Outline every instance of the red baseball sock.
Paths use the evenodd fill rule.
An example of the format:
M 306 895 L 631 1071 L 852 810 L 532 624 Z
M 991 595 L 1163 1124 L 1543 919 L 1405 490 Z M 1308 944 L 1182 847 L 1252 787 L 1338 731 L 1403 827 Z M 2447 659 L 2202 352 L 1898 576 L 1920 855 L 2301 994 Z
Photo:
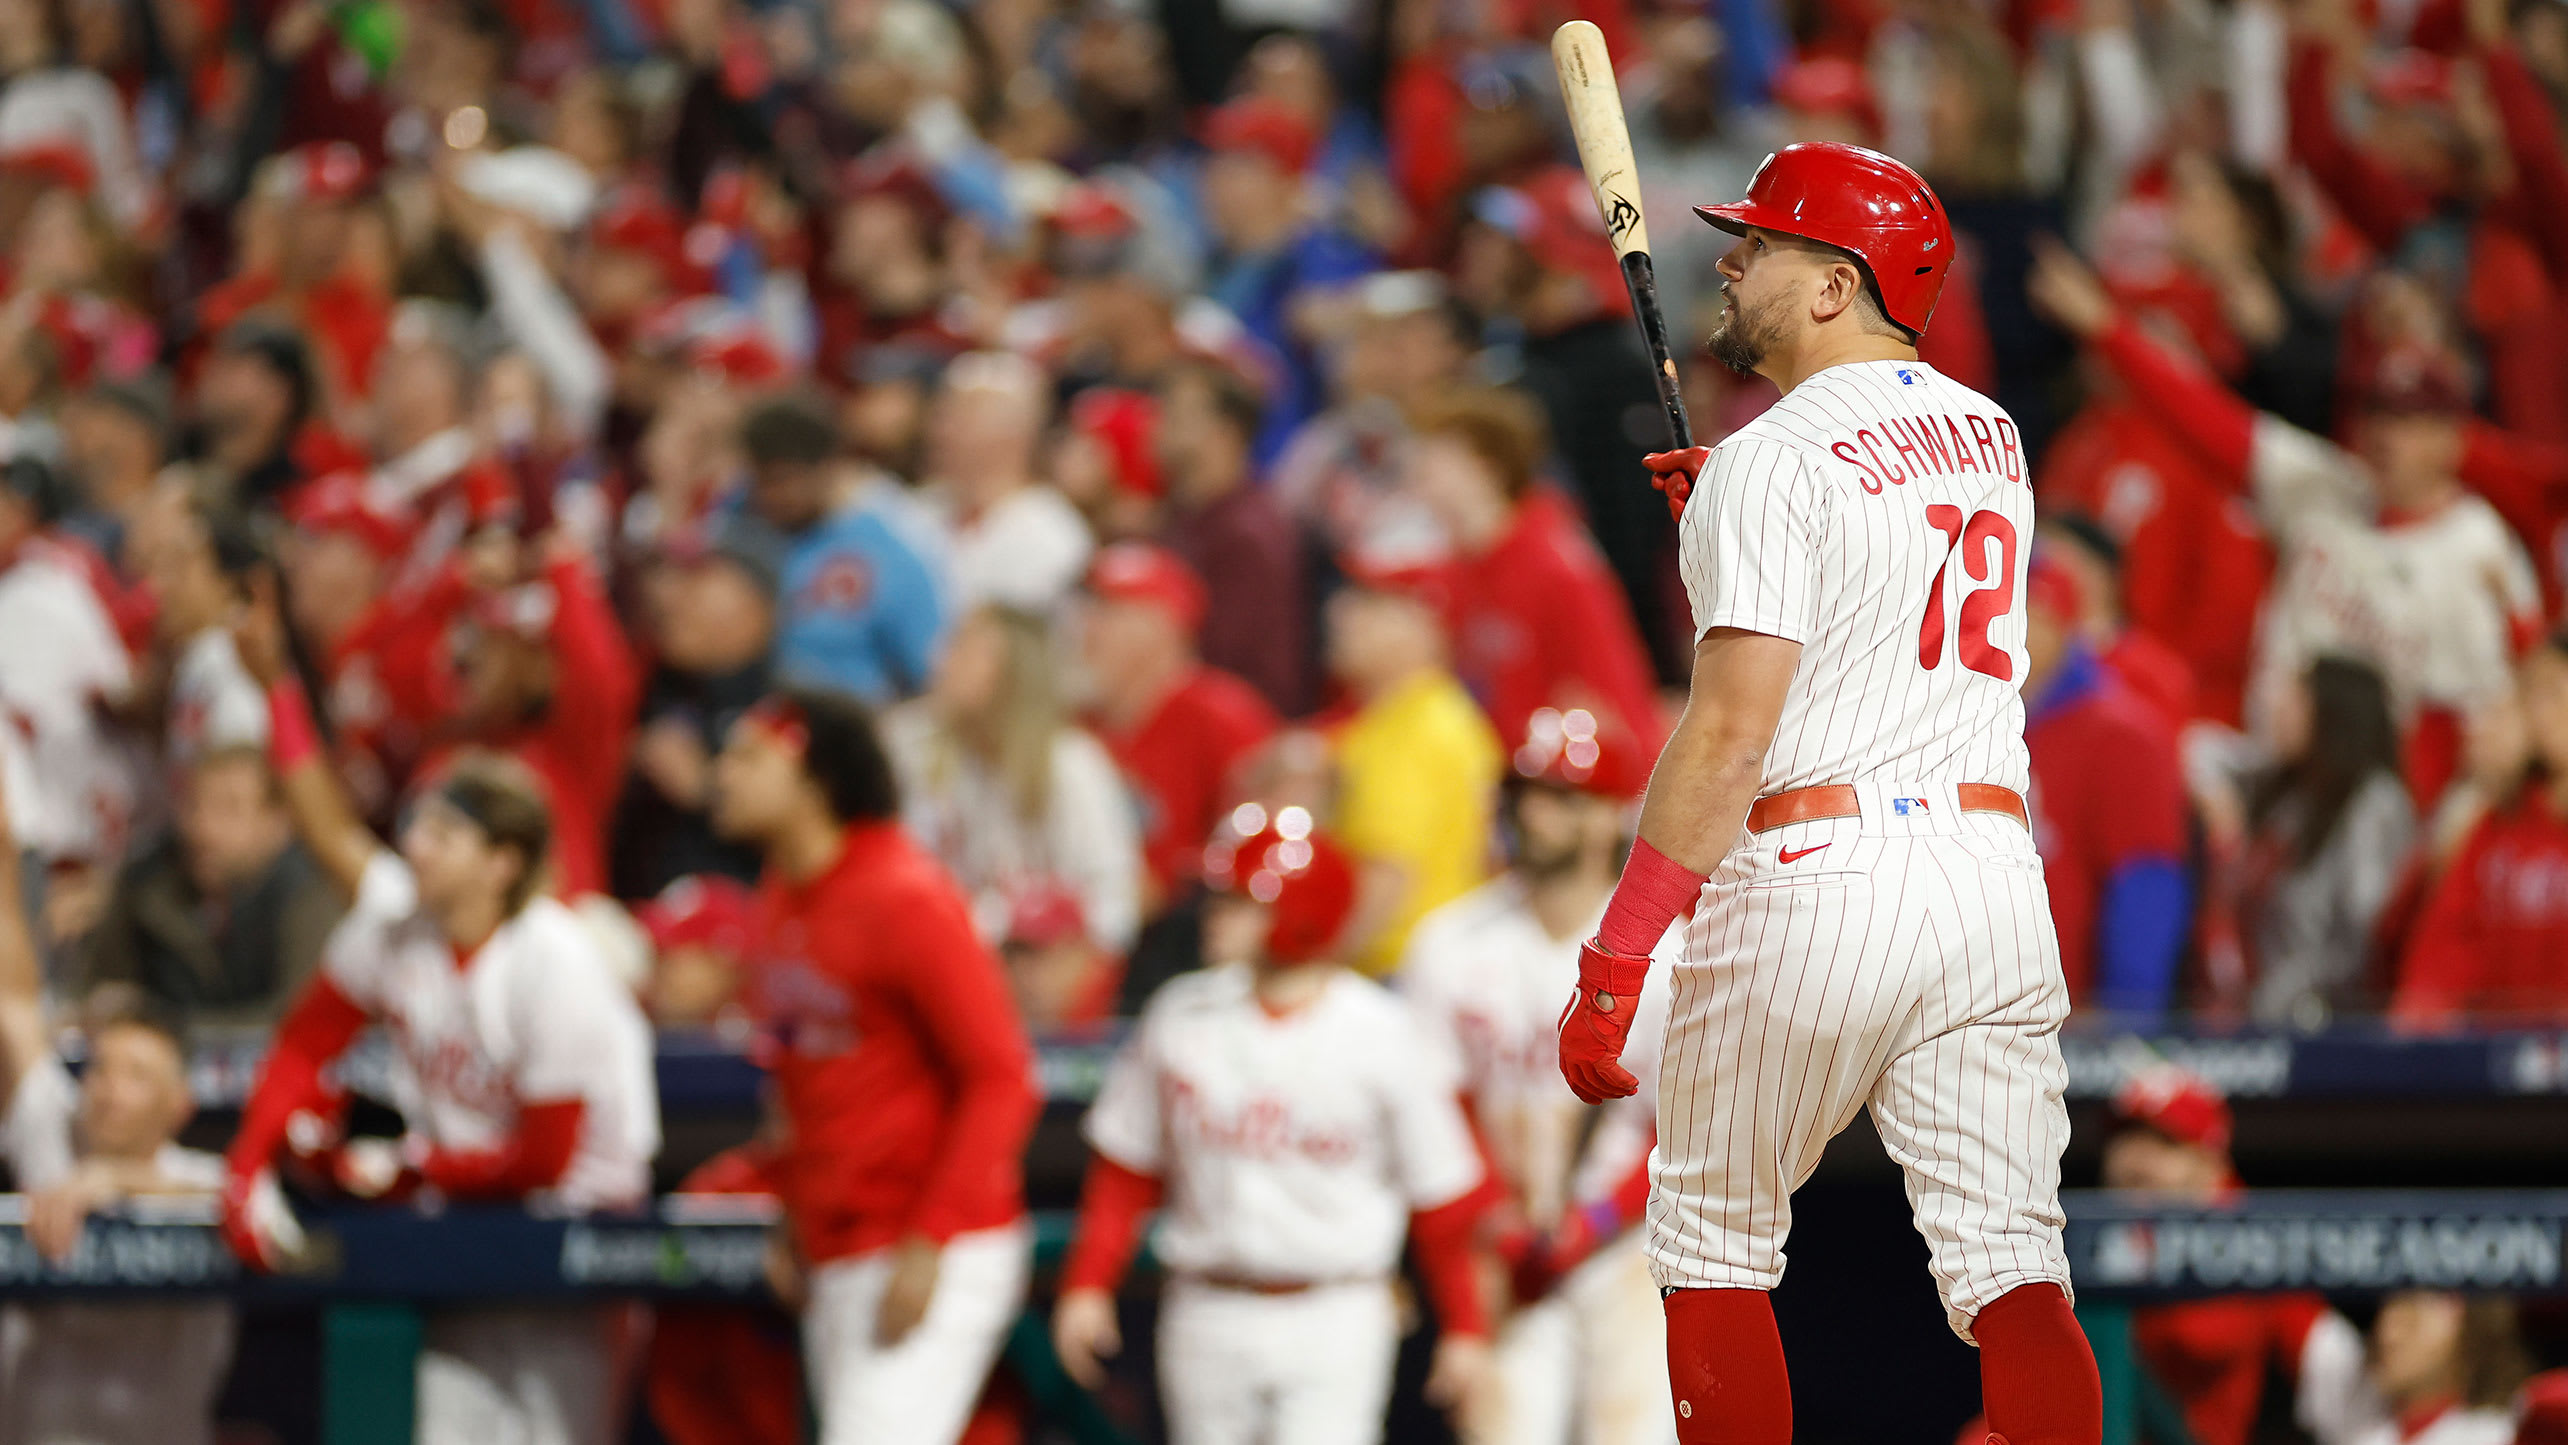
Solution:
M 1665 1297 L 1669 1371 L 1676 1404 L 1679 1445 L 1791 1445 L 1792 1407 L 1787 1369 L 1770 1302 L 1765 1291 L 1730 1288 L 1679 1289 Z
M 2101 1445 L 2102 1403 L 2097 1367 L 2089 1344 L 2059 1285 L 2044 1283 L 2019 1286 L 1980 1311 L 1972 1327 L 1980 1348 L 1984 1406 L 1990 1428 L 2013 1445 Z

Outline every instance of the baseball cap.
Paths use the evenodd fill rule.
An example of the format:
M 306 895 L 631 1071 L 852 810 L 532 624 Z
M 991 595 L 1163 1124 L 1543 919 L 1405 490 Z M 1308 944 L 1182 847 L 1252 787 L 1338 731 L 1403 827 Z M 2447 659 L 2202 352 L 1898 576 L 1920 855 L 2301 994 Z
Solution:
M 1341 568 L 1348 585 L 1362 590 L 1416 602 L 1443 618 L 1450 614 L 1455 601 L 1450 567 L 1437 562 L 1412 560 L 1388 560 L 1353 557 L 1342 559 Z
M 2073 572 L 2056 558 L 2037 547 L 2029 561 L 2027 571 L 2027 607 L 2038 608 L 2064 620 L 2074 621 L 2085 615 L 2085 601 L 2082 587 Z
M 1004 943 L 1039 948 L 1083 940 L 1088 936 L 1084 909 L 1077 895 L 1057 882 L 1045 879 L 1019 891 L 1010 901 Z
M 754 894 L 740 882 L 720 875 L 700 874 L 678 878 L 638 909 L 636 917 L 659 952 L 693 945 L 736 957 L 749 948 L 755 907 Z
M 292 492 L 285 508 L 286 520 L 298 530 L 314 533 L 344 533 L 362 542 L 380 561 L 399 557 L 410 545 L 410 520 L 375 506 L 364 473 L 352 470 L 329 473 Z
M 1112 387 L 1094 387 L 1080 393 L 1069 406 L 1068 421 L 1072 430 L 1096 443 L 1111 461 L 1117 488 L 1142 497 L 1158 497 L 1164 489 L 1164 480 L 1156 451 L 1157 403 L 1151 394 Z
M 312 142 L 281 155 L 269 175 L 270 192 L 282 199 L 320 203 L 337 203 L 356 199 L 371 188 L 374 178 L 373 168 L 355 145 L 344 141 Z
M 1280 169 L 1297 175 L 1305 170 L 1315 154 L 1319 138 L 1307 119 L 1290 107 L 1270 97 L 1250 95 L 1229 101 L 1212 112 L 1203 129 L 1203 143 L 1214 152 L 1252 152 L 1263 154 Z
M 2206 1079 L 2173 1064 L 2157 1064 L 2133 1074 L 2115 1095 L 2112 1108 L 2117 1120 L 2151 1129 L 2177 1141 L 2220 1151 L 2229 1149 L 2234 1121 L 2227 1101 Z
M 88 149 L 67 136 L 53 135 L 19 142 L 0 152 L 0 172 L 57 185 L 84 197 L 92 194 L 96 183 L 96 169 Z
M 1190 566 L 1168 550 L 1146 542 L 1126 541 L 1113 544 L 1100 551 L 1090 569 L 1086 585 L 1091 594 L 1105 600 L 1149 603 L 1164 607 L 1190 635 L 1201 623 L 1207 604 L 1205 585 Z
M 2471 409 L 2469 380 L 2461 361 L 2446 350 L 2418 343 L 2402 343 L 2384 352 L 2372 366 L 2361 392 L 2361 409 L 2374 413 L 2402 415 L 2447 416 L 2467 414 Z
M 1609 798 L 1629 798 L 1639 793 L 1647 782 L 1648 766 L 1635 745 L 1627 738 L 1609 738 L 1599 720 L 1585 708 L 1560 709 L 1546 706 L 1533 711 L 1515 732 L 1522 740 L 1510 757 L 1514 776 L 1526 782 L 1569 788 Z

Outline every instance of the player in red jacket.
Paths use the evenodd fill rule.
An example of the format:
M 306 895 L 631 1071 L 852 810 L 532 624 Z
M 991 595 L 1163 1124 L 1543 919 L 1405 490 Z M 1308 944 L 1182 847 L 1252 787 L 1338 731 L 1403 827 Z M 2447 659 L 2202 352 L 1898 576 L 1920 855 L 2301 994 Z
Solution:
M 823 1445 L 885 1440 L 947 1445 L 959 1436 L 1025 1293 L 1030 1259 L 1019 1160 L 1038 1108 L 1030 1049 L 997 961 L 975 933 L 967 902 L 944 869 L 900 828 L 893 776 L 869 717 L 856 703 L 827 694 L 789 691 L 767 699 L 736 723 L 715 767 L 713 819 L 718 830 L 766 852 L 757 938 L 743 982 L 790 1140 L 771 1174 L 810 1277 L 803 1335 Z

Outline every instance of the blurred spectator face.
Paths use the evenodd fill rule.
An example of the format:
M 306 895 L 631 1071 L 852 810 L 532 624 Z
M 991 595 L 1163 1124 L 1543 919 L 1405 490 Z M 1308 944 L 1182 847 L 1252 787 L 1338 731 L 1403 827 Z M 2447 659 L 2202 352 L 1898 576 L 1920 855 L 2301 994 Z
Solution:
M 1335 88 L 1325 58 L 1316 42 L 1306 36 L 1280 32 L 1261 41 L 1251 50 L 1242 75 L 1243 92 L 1276 101 L 1292 109 L 1317 133 L 1327 132 L 1336 110 Z
M 113 0 L 74 0 L 65 8 L 69 27 L 70 57 L 74 64 L 110 74 L 119 70 L 129 54 L 131 44 L 125 6 Z
M 465 374 L 459 359 L 439 341 L 423 337 L 397 337 L 385 347 L 376 364 L 373 390 L 379 446 L 386 457 L 395 456 L 461 421 L 465 415 Z
M 211 540 L 182 488 L 172 486 L 155 495 L 145 518 L 131 533 L 132 552 L 149 587 L 160 602 L 158 628 L 163 637 L 179 644 L 223 623 L 240 597 L 220 569 Z
M 593 246 L 586 251 L 584 263 L 574 268 L 568 281 L 586 316 L 597 322 L 620 323 L 646 315 L 670 295 L 661 260 L 647 252 L 627 247 Z
M 327 648 L 349 632 L 365 615 L 383 586 L 385 563 L 360 539 L 344 531 L 314 533 L 298 532 L 288 537 L 282 559 L 289 586 L 289 618 L 298 634 L 308 642 Z
M 856 389 L 842 410 L 841 425 L 849 446 L 855 453 L 903 477 L 916 474 L 929 405 L 927 388 L 915 379 L 904 377 L 873 382 Z
M 2522 663 L 2519 686 L 2525 731 L 2534 756 L 2555 772 L 2568 773 L 2568 654 L 2563 654 L 2556 645 L 2547 644 L 2534 648 Z
M 1570 872 L 1588 858 L 1606 856 L 1622 840 L 1621 808 L 1610 800 L 1568 788 L 1533 784 L 1515 788 L 1511 813 L 1515 832 L 1515 866 L 1519 871 L 1538 879 Z
M 2462 1296 L 2440 1292 L 2412 1291 L 2389 1296 L 2383 1303 L 2373 1329 L 2371 1372 L 2375 1386 L 2393 1406 L 2458 1392 L 2461 1372 L 2458 1359 L 2468 1305 Z
M 55 56 L 57 47 L 50 8 L 44 0 L 0 0 L 0 72 L 13 73 L 41 67 Z
M 1300 177 L 1282 168 L 1263 152 L 1247 149 L 1225 149 L 1208 157 L 1202 180 L 1206 217 L 1214 234 L 1225 247 L 1260 248 L 1278 243 L 1298 216 L 1302 189 Z
M 1500 229 L 1476 220 L 1463 227 L 1454 266 L 1453 283 L 1456 296 L 1484 316 L 1512 315 L 1521 298 L 1534 282 L 1537 270 L 1528 252 Z
M 356 231 L 357 206 L 343 201 L 304 199 L 285 207 L 281 216 L 279 274 L 292 285 L 305 286 L 316 284 L 338 273 L 349 256 Z
M 1421 664 L 1432 662 L 1442 651 L 1442 628 L 1438 617 L 1422 603 L 1410 598 L 1360 587 L 1341 588 L 1328 602 L 1325 614 L 1325 656 L 1332 675 L 1361 693 L 1398 679 Z
M 254 466 L 285 447 L 295 399 L 291 382 L 255 355 L 245 352 L 218 352 L 207 361 L 199 380 L 198 409 L 206 430 L 210 456 L 219 465 L 236 472 Z
M 1272 926 L 1272 908 L 1236 894 L 1218 894 L 1208 899 L 1204 908 L 1202 933 L 1204 962 L 1208 965 L 1261 962 L 1265 943 Z
M 2309 755 L 2317 707 L 2310 676 L 2305 674 L 2276 694 L 2263 731 L 2278 761 L 2289 764 L 2301 761 Z
M 407 24 L 392 82 L 397 94 L 436 117 L 481 102 L 494 88 L 500 75 L 500 49 L 494 37 L 475 30 L 462 6 L 429 5 L 404 8 Z
M 1097 597 L 1090 600 L 1081 637 L 1082 659 L 1094 684 L 1108 696 L 1116 696 L 1134 685 L 1153 683 L 1166 675 L 1172 662 L 1183 658 L 1191 649 L 1191 642 L 1178 618 L 1164 605 L 1155 602 Z
M 2375 413 L 2361 422 L 2361 447 L 2378 483 L 2382 502 L 2393 507 L 2419 507 L 2456 485 L 2465 436 L 2463 424 L 2459 418 L 2435 415 Z
M 958 360 L 936 402 L 929 422 L 928 455 L 930 473 L 955 489 L 967 506 L 986 505 L 1004 490 L 1032 475 L 1036 447 L 1044 422 L 1042 398 L 1032 390 L 1037 380 L 1004 363 L 955 375 L 975 359 Z
M 646 1005 L 654 1022 L 663 1025 L 700 1025 L 713 1022 L 734 996 L 738 979 L 738 960 L 712 946 L 689 943 L 659 951 L 647 987 Z
M 2532 5 L 2516 10 L 2515 30 L 2516 42 L 2525 61 L 2555 94 L 2568 89 L 2568 8 L 2557 5 Z
M 773 837 L 800 813 L 814 786 L 804 774 L 798 757 L 765 729 L 745 719 L 732 727 L 724 746 L 714 759 L 710 814 L 716 833 L 734 840 L 758 840 Z
M 1158 423 L 1153 444 L 1173 492 L 1182 497 L 1201 498 L 1225 492 L 1244 472 L 1251 440 L 1219 405 L 1213 380 L 1197 369 L 1178 371 L 1160 390 Z
M 2067 653 L 2075 638 L 2076 620 L 2047 607 L 2028 604 L 2026 643 L 2028 658 L 2028 687 L 2035 680 L 2047 678 Z
M 175 824 L 191 880 L 204 897 L 219 898 L 257 879 L 284 853 L 292 838 L 292 823 L 282 806 L 270 768 L 261 753 L 245 748 L 212 752 L 189 771 L 181 790 Z
M 177 1042 L 157 1029 L 130 1023 L 110 1023 L 95 1031 L 89 1041 L 89 1059 L 82 1076 L 78 1129 L 86 1154 L 122 1159 L 147 1159 L 176 1138 L 194 1109 Z
M 1928 164 L 1923 167 L 1939 184 L 1965 191 L 2004 191 L 2022 183 L 2023 129 L 2020 100 L 2021 86 L 2007 41 L 1984 25 L 1947 31 L 1935 41 L 1925 111 Z
M 654 593 L 655 639 L 662 662 L 676 671 L 705 676 L 725 675 L 746 668 L 765 656 L 771 647 L 775 625 L 774 605 L 762 582 L 736 563 L 716 555 L 689 564 L 663 567 Z
M 52 185 L 37 194 L 19 228 L 12 251 L 16 285 L 32 290 L 81 290 L 96 283 L 101 265 L 99 238 L 90 204 L 70 189 Z
M 985 716 L 999 704 L 1006 691 L 1010 659 L 1010 642 L 1002 622 L 984 610 L 965 618 L 958 626 L 937 669 L 930 691 L 930 702 L 938 714 L 951 722 Z
M 592 68 L 567 79 L 558 91 L 549 143 L 597 177 L 613 176 L 623 169 L 629 154 L 629 131 L 615 97 L 615 81 L 607 71 Z
M 2230 1175 L 2227 1157 L 2203 1145 L 2181 1142 L 2148 1127 L 2126 1127 L 2109 1138 L 2102 1163 L 2101 1178 L 2105 1188 L 2163 1194 L 2183 1199 L 2210 1200 L 2224 1188 Z
M 463 716 L 479 726 L 500 729 L 516 726 L 535 717 L 550 699 L 556 675 L 550 646 L 541 637 L 526 635 L 513 626 L 492 624 L 469 627 L 460 635 L 456 661 Z
M 1458 436 L 1442 433 L 1415 438 L 1408 449 L 1402 482 L 1458 537 L 1475 537 L 1484 532 L 1493 513 L 1502 516 L 1513 509 L 1499 479 L 1487 462 Z
M 416 878 L 419 902 L 434 915 L 467 903 L 505 897 L 530 864 L 516 849 L 496 846 L 479 825 L 432 792 L 419 797 L 399 838 L 399 851 Z
M 749 501 L 752 511 L 772 525 L 789 534 L 799 533 L 817 524 L 827 514 L 833 489 L 830 469 L 813 463 L 765 462 L 752 468 Z
M 60 413 L 64 464 L 94 505 L 117 507 L 151 483 L 166 459 L 163 439 L 155 426 L 123 405 L 77 396 Z
M 864 299 L 869 315 L 886 318 L 915 316 L 932 308 L 944 292 L 945 278 L 933 254 L 924 217 L 906 200 L 890 193 L 859 196 L 840 209 L 832 245 L 830 270 L 833 278 L 854 288 Z

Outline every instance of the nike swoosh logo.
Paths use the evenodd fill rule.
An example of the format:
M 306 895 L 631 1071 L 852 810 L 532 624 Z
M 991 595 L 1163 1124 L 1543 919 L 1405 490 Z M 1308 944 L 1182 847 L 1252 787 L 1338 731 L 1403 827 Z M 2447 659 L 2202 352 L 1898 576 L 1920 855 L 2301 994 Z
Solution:
M 1783 849 L 1778 851 L 1778 863 L 1785 865 L 1792 864 L 1809 855 L 1825 849 L 1831 844 L 1822 844 L 1796 850 L 1792 849 Z

